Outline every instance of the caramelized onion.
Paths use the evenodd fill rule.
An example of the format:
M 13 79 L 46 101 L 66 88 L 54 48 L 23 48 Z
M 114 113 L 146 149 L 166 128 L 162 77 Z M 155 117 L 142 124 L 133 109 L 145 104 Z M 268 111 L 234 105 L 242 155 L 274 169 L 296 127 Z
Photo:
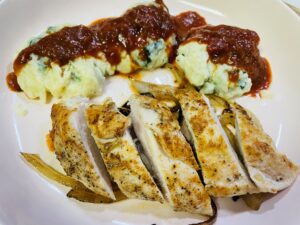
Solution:
M 247 206 L 253 210 L 259 210 L 259 209 L 263 202 L 267 200 L 269 198 L 275 194 L 267 193 L 257 193 L 255 194 L 250 194 L 242 196 L 241 197 Z
M 110 203 L 115 201 L 108 198 L 95 193 L 86 187 L 80 182 L 70 177 L 59 172 L 47 164 L 42 160 L 38 154 L 33 154 L 21 152 L 21 156 L 26 162 L 40 173 L 49 179 L 54 181 L 65 186 L 73 188 L 67 193 L 67 197 L 75 199 L 79 201 L 93 203 Z M 116 197 L 116 201 L 120 201 L 126 199 L 126 196 L 116 187 L 114 187 L 114 193 Z

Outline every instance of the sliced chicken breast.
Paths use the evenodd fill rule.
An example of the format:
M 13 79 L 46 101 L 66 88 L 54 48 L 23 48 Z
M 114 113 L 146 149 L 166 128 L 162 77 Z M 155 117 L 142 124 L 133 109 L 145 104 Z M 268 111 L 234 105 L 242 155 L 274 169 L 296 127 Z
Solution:
M 212 215 L 213 211 L 211 205 L 211 201 L 202 184 L 196 170 L 198 167 L 193 156 L 192 150 L 180 132 L 178 123 L 166 105 L 153 98 L 145 96 L 133 96 L 129 101 L 131 108 L 131 116 L 135 131 L 143 146 L 147 157 L 151 165 L 152 172 L 158 179 L 166 199 L 175 210 L 201 214 L 206 215 Z
M 140 93 L 150 93 L 154 96 L 160 99 L 175 97 L 181 106 L 183 117 L 182 130 L 187 140 L 193 144 L 198 160 L 200 164 L 205 185 L 206 190 L 211 196 L 218 197 L 226 197 L 245 194 L 249 193 L 253 193 L 258 191 L 256 187 L 248 176 L 243 166 L 239 160 L 227 137 L 208 100 L 204 95 L 191 88 L 179 89 L 169 86 L 165 86 L 161 87 L 156 85 L 138 81 L 133 81 L 133 84 Z
M 241 155 L 242 155 L 244 163 L 253 182 L 259 187 L 260 191 L 275 193 L 289 186 L 296 178 L 299 172 L 299 168 L 284 155 L 278 152 L 270 136 L 265 133 L 261 125 L 255 116 L 238 104 L 234 104 L 233 107 L 235 113 L 236 123 L 236 134 Z
M 194 146 L 201 169 L 206 190 L 211 196 L 218 197 L 227 197 L 256 192 L 257 189 L 248 176 L 235 151 L 231 145 L 227 136 L 209 103 L 208 99 L 202 94 L 190 89 L 178 90 L 175 95 L 178 99 L 181 107 L 185 125 Z
M 161 193 L 150 174 L 147 170 L 142 161 L 138 151 L 129 133 L 130 119 L 120 113 L 117 109 L 114 102 L 108 99 L 101 105 L 91 105 L 86 109 L 85 114 L 89 127 L 100 151 L 107 169 L 114 182 L 115 182 L 123 193 L 129 198 L 133 198 L 145 200 L 149 200 L 163 202 L 163 197 Z
M 55 149 L 55 153 L 58 160 L 59 160 L 67 175 L 72 177 L 80 181 L 88 188 L 98 194 L 115 200 L 115 198 L 111 185 L 110 179 L 98 149 L 91 135 L 86 123 L 84 116 L 84 106 L 82 105 L 59 103 L 61 104 L 54 104 L 51 111 L 52 127 L 53 141 Z

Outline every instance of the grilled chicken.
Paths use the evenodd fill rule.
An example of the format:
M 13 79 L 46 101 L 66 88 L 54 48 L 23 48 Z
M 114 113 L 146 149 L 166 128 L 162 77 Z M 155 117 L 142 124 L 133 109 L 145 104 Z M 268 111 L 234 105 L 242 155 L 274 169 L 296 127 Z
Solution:
M 239 159 L 231 145 L 221 125 L 213 111 L 206 97 L 203 95 L 190 88 L 186 89 L 179 89 L 168 86 L 160 87 L 156 85 L 143 82 L 134 81 L 133 83 L 137 90 L 144 93 L 150 93 L 156 97 L 161 99 L 173 96 L 178 100 L 181 107 L 183 116 L 182 131 L 186 137 L 194 146 L 198 160 L 200 164 L 206 190 L 211 196 L 218 197 L 226 197 L 257 192 L 256 186 L 252 183 Z
M 284 155 L 278 152 L 270 136 L 265 133 L 261 125 L 255 116 L 250 112 L 246 110 L 241 106 L 235 103 L 233 106 L 235 112 L 236 124 L 236 134 L 240 151 L 245 165 L 251 178 L 261 191 L 275 193 L 289 186 L 296 178 L 300 169 L 294 164 Z
M 238 158 L 235 151 L 230 144 L 227 136 L 209 103 L 207 98 L 203 95 L 193 90 L 181 90 L 176 93 L 176 97 L 178 98 L 186 125 L 191 135 L 193 144 L 200 164 L 205 185 L 205 187 L 209 194 L 216 197 L 226 197 L 251 193 L 257 191 L 255 185 L 252 183 Z
M 87 121 L 89 127 L 103 158 L 104 162 L 109 173 L 114 182 L 118 185 L 121 191 L 129 198 L 133 198 L 163 202 L 163 197 L 161 193 L 150 174 L 147 170 L 142 161 L 138 151 L 129 133 L 130 119 L 120 113 L 113 102 L 108 98 L 102 105 L 91 105 L 86 109 L 85 114 Z
M 147 157 L 151 165 L 152 172 L 158 179 L 166 199 L 175 210 L 180 211 L 185 211 L 193 213 L 199 213 L 205 215 L 212 215 L 211 201 L 202 184 L 197 172 L 198 167 L 191 148 L 185 140 L 183 136 L 180 132 L 180 128 L 178 123 L 166 105 L 153 98 L 145 96 L 133 96 L 129 101 L 131 108 L 131 116 L 135 131 L 143 146 Z
M 88 188 L 96 193 L 109 198 L 115 199 L 110 180 L 101 156 L 93 139 L 87 126 L 84 116 L 84 106 L 79 104 L 65 104 L 61 103 L 59 104 L 53 104 L 51 113 L 53 142 L 55 149 L 55 153 L 58 160 L 59 160 L 67 175 L 73 177 L 81 182 Z

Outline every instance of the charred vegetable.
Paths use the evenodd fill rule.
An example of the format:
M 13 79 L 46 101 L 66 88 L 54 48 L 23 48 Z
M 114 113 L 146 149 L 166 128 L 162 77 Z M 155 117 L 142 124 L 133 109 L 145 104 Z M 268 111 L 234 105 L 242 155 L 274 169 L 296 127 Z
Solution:
M 110 199 L 97 194 L 88 189 L 74 188 L 73 188 L 67 193 L 67 197 L 76 199 L 77 200 L 82 202 L 97 203 L 110 203 L 114 202 Z M 119 190 L 118 190 L 114 192 L 116 199 L 116 201 L 126 200 L 126 196 Z
M 242 196 L 241 197 L 247 206 L 253 210 L 259 210 L 260 207 L 264 201 L 265 201 L 272 196 L 274 195 L 270 193 L 258 193 L 256 194 L 250 194 Z
M 22 151 L 21 155 L 22 157 L 26 162 L 40 173 L 45 176 L 49 179 L 57 182 L 58 183 L 68 187 L 75 188 L 82 188 L 86 187 L 83 184 L 76 180 L 70 177 L 59 172 L 47 164 L 42 160 L 38 154 L 23 153 Z
M 75 198 L 75 199 L 83 202 L 98 203 L 109 203 L 114 202 L 110 199 L 100 195 L 93 192 L 87 188 L 80 182 L 70 177 L 59 172 L 47 164 L 42 160 L 38 154 L 23 153 L 22 151 L 21 156 L 26 162 L 40 173 L 49 179 L 54 181 L 65 186 L 73 188 L 66 195 L 70 198 Z M 116 201 L 122 200 L 126 198 L 119 189 L 115 189 Z

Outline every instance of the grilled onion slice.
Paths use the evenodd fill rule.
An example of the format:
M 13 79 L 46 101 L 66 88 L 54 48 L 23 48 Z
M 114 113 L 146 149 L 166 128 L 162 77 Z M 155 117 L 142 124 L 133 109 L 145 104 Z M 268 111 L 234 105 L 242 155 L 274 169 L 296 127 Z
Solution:
M 21 152 L 21 157 L 32 167 L 47 178 L 65 186 L 73 188 L 67 193 L 67 197 L 75 199 L 79 201 L 93 203 L 110 203 L 115 201 L 95 193 L 89 189 L 85 187 L 82 183 L 70 177 L 59 172 L 47 164 L 42 160 L 38 154 L 33 154 Z M 121 191 L 115 188 L 116 201 L 120 201 L 126 199 L 126 198 Z
M 259 209 L 263 202 L 264 202 L 269 198 L 273 196 L 275 194 L 267 193 L 258 193 L 254 194 L 249 194 L 242 196 L 241 197 L 247 206 L 253 210 L 259 210 Z

